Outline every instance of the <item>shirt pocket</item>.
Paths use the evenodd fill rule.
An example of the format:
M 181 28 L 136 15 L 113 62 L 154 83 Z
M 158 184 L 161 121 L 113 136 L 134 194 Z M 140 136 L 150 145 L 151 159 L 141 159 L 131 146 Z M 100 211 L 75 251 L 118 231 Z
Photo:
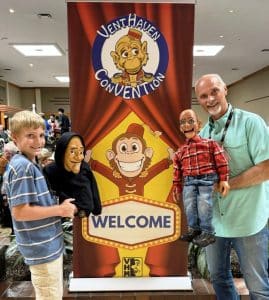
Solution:
M 248 150 L 248 142 L 245 136 L 243 135 L 239 135 L 233 138 L 228 138 L 226 139 L 224 144 L 224 148 L 227 153 L 229 157 L 230 176 L 233 177 L 243 172 L 249 168 L 254 165 L 254 164 Z

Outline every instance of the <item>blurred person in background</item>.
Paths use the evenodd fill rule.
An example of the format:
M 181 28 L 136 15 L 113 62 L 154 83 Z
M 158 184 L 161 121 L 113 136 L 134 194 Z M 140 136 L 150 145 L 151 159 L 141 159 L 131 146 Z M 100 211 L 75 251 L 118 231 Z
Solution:
M 11 158 L 17 153 L 18 153 L 18 149 L 14 143 L 15 142 L 11 141 L 4 145 L 4 150 L 2 155 L 0 158 L 0 182 L 1 186 L 0 201 L 0 209 L 1 207 L 0 213 L 1 225 L 5 227 L 10 227 L 12 230 L 12 235 L 13 233 L 13 229 L 11 215 L 6 195 L 4 190 L 2 189 L 3 175 Z

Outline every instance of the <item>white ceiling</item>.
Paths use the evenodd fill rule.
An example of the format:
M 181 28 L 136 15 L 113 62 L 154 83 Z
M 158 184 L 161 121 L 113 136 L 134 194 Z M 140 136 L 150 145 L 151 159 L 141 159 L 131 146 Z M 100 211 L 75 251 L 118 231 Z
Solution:
M 68 85 L 56 81 L 54 75 L 68 75 L 67 22 L 66 2 L 62 0 L 0 0 L 0 78 L 22 87 L 63 87 Z M 260 52 L 264 49 L 269 49 L 269 36 L 268 32 L 269 24 L 269 0 L 197 0 L 195 8 L 195 45 L 205 45 L 222 44 L 226 46 L 216 57 L 194 57 L 194 65 L 193 82 L 204 73 L 218 73 L 222 75 L 227 84 L 233 83 L 269 65 L 269 52 Z M 66 55 L 61 57 L 33 58 L 25 57 L 16 52 L 9 44 L 13 43 L 57 43 Z M 40 13 L 51 13 L 52 19 L 37 18 Z M 14 8 L 15 14 L 9 14 L 9 8 Z M 228 12 L 232 9 L 234 13 Z M 220 39 L 220 35 L 225 36 Z M 34 66 L 30 67 L 31 62 Z

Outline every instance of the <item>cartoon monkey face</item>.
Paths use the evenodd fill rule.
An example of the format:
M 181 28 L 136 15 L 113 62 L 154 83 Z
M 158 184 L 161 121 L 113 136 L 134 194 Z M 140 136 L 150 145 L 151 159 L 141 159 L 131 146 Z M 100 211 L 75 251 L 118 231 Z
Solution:
M 107 151 L 107 158 L 111 161 L 113 160 L 115 163 L 119 172 L 126 177 L 135 177 L 139 175 L 145 168 L 145 163 L 152 157 L 153 153 L 152 148 L 145 148 L 140 138 L 133 136 L 129 137 L 124 135 L 123 137 L 119 138 L 115 145 L 115 149 Z
M 147 43 L 145 40 L 142 44 L 140 40 L 131 38 L 128 36 L 123 36 L 117 43 L 115 49 L 117 51 L 111 51 L 111 55 L 116 66 L 120 70 L 125 71 L 130 74 L 137 74 L 147 62 L 148 58 L 147 49 Z

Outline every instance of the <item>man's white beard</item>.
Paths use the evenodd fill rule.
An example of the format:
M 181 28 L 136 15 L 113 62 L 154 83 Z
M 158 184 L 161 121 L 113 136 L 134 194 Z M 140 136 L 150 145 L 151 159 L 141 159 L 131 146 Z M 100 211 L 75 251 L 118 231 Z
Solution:
M 207 107 L 208 111 L 208 112 L 213 118 L 220 115 L 222 108 L 220 104 L 216 105 L 218 106 L 213 107 L 209 108 L 211 107 Z

